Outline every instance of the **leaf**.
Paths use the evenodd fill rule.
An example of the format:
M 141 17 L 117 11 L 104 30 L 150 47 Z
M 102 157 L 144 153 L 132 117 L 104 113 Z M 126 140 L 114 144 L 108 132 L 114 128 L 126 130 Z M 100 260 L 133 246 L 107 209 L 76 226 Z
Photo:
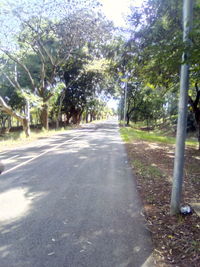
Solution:
M 47 254 L 49 255 L 47 256 L 51 256 L 55 254 L 55 252 L 51 252 Z
M 126 78 L 121 78 L 121 81 L 124 82 L 128 82 L 128 79 Z

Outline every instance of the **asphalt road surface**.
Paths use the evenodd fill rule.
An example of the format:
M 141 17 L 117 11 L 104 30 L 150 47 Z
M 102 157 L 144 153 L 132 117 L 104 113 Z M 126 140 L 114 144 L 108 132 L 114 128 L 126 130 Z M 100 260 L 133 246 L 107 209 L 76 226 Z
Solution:
M 82 267 L 127 267 L 152 266 L 151 258 L 152 248 L 150 233 L 146 229 L 132 171 L 129 165 L 123 142 L 120 137 L 116 120 L 94 124 L 75 130 L 65 132 L 47 139 L 41 139 L 24 147 L 20 147 L 0 154 L 6 168 L 5 172 L 0 177 L 0 267 Z

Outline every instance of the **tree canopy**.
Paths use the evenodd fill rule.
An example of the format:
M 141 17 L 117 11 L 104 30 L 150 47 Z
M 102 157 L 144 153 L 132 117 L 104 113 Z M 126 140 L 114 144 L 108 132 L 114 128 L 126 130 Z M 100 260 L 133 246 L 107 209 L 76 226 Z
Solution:
M 50 1 L 10 1 L 3 1 L 1 5 L 0 20 L 2 22 L 1 41 L 0 45 L 1 95 L 12 108 L 23 113 L 28 99 L 30 105 L 43 127 L 48 128 L 49 121 L 56 120 L 57 125 L 63 114 L 68 122 L 78 123 L 81 117 L 90 110 L 89 106 L 102 96 L 109 95 L 116 97 L 121 97 L 121 114 L 123 110 L 125 95 L 125 80 L 127 84 L 127 102 L 126 113 L 127 125 L 131 121 L 143 120 L 150 124 L 155 124 L 169 117 L 171 121 L 176 121 L 177 111 L 177 102 L 181 61 L 181 55 L 186 48 L 182 41 L 182 1 L 174 0 L 145 0 L 140 8 L 132 6 L 128 20 L 130 27 L 124 37 L 117 34 L 111 22 L 107 20 L 101 11 L 100 2 L 91 0 L 82 0 L 66 1 L 62 0 Z M 196 0 L 194 10 L 194 18 L 193 29 L 190 36 L 191 41 L 189 62 L 191 67 L 191 80 L 189 94 L 189 111 L 193 116 L 196 129 L 200 129 L 200 119 L 199 58 L 199 26 L 200 3 Z
M 17 24 L 17 29 L 12 36 L 7 36 L 7 29 L 12 26 L 8 23 L 5 23 L 3 40 L 0 45 L 2 60 L 6 63 L 1 65 L 1 72 L 6 84 L 10 84 L 12 91 L 17 91 L 21 96 L 25 91 L 26 96 L 36 96 L 39 104 L 41 122 L 44 128 L 48 128 L 49 105 L 51 99 L 56 93 L 58 82 L 65 82 L 66 86 L 65 91 L 69 94 L 69 90 L 73 89 L 76 94 L 82 94 L 81 99 L 86 102 L 86 94 L 92 95 L 94 90 L 94 81 L 99 79 L 100 72 L 86 72 L 83 66 L 96 59 L 103 57 L 103 46 L 110 42 L 111 36 L 113 29 L 112 23 L 105 19 L 98 9 L 99 4 L 95 1 L 78 1 L 42 1 L 40 4 L 34 1 L 17 2 L 14 5 L 11 0 L 4 4 L 1 19 L 9 18 L 11 13 L 13 16 L 13 22 Z M 74 102 L 70 99 L 68 103 Z M 10 8 L 8 13 L 6 8 Z M 4 43 L 7 38 L 7 44 Z

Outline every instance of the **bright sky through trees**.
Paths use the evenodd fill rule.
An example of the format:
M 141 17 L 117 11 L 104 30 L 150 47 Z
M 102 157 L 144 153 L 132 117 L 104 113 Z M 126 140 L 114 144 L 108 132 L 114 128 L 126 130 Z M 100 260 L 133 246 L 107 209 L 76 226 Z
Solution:
M 108 18 L 114 22 L 115 26 L 124 26 L 126 25 L 125 18 L 129 13 L 130 10 L 130 6 L 139 6 L 142 4 L 143 0 L 100 0 L 103 6 L 103 10 Z M 110 108 L 114 108 L 116 111 L 118 104 L 119 100 L 110 99 L 107 104 Z
M 125 24 L 124 16 L 125 17 L 129 12 L 130 5 L 131 6 L 140 6 L 143 0 L 100 0 L 100 1 L 103 5 L 103 9 L 106 15 L 109 19 L 113 20 L 115 25 L 118 26 L 124 26 Z

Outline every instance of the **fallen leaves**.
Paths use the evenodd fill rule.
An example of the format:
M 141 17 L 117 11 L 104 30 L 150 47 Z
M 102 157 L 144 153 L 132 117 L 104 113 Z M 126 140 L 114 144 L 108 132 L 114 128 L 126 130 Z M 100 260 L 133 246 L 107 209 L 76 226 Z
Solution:
M 51 252 L 47 254 L 49 255 L 47 256 L 51 256 L 55 254 L 55 252 Z
M 169 212 L 170 206 L 169 207 L 171 192 L 171 177 L 173 170 L 173 157 L 169 157 L 168 151 L 174 149 L 168 145 L 166 149 L 164 144 L 157 144 L 156 147 L 151 145 L 147 142 L 137 140 L 137 143 L 127 144 L 128 154 L 133 167 L 137 182 L 137 188 L 141 196 L 144 208 L 143 212 L 146 218 L 146 226 L 152 234 L 152 239 L 154 244 L 157 257 L 157 262 L 158 266 L 175 266 L 182 267 L 186 266 L 195 267 L 200 266 L 200 219 L 196 213 L 189 215 L 170 216 Z M 186 150 L 185 174 L 183 193 L 183 202 L 188 203 L 199 200 L 200 186 L 199 178 L 196 174 L 200 172 L 199 156 L 199 151 L 191 148 Z M 149 152 L 144 154 L 145 149 Z

